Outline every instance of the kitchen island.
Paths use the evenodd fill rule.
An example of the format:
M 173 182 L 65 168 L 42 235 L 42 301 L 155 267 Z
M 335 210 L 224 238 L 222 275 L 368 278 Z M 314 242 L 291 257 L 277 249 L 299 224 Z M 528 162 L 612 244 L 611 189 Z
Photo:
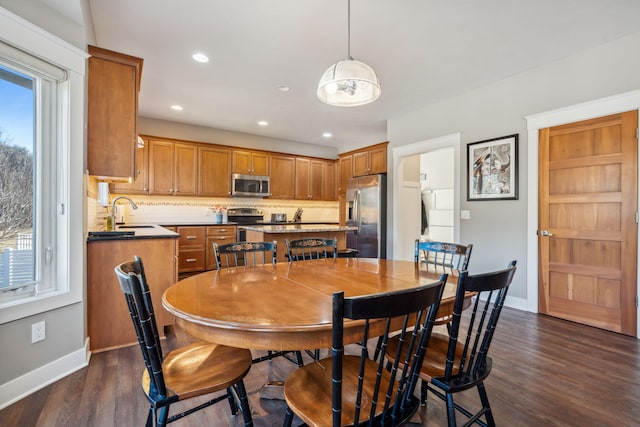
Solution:
M 317 237 L 324 238 L 337 239 L 339 249 L 346 249 L 346 232 L 358 229 L 355 227 L 344 226 L 328 224 L 284 224 L 280 225 L 258 226 L 246 226 L 242 227 L 246 230 L 246 241 L 277 241 L 277 262 L 283 262 L 287 261 L 286 255 L 286 240 Z
M 95 352 L 135 344 L 137 340 L 126 302 L 113 269 L 120 263 L 133 260 L 135 256 L 140 256 L 143 261 L 153 300 L 157 305 L 155 313 L 161 335 L 164 325 L 173 324 L 173 316 L 159 306 L 163 292 L 177 280 L 177 265 L 176 250 L 179 234 L 157 225 L 124 225 L 111 232 L 99 231 L 90 232 L 87 241 L 87 312 L 88 334 L 90 341 L 90 350 Z

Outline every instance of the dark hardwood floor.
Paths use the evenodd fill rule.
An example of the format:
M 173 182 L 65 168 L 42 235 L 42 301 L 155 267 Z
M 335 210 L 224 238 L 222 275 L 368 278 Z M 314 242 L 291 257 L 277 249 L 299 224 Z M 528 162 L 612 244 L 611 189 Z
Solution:
M 499 426 L 640 426 L 640 341 L 633 338 L 545 316 L 505 308 L 492 345 L 493 370 L 486 384 L 496 421 Z M 135 346 L 92 355 L 89 366 L 43 389 L 0 411 L 0 426 L 142 426 L 145 422 L 148 406 L 139 384 L 142 364 L 139 348 Z M 285 406 L 282 400 L 265 398 L 269 389 L 262 388 L 267 381 L 282 379 L 296 366 L 280 358 L 254 365 L 245 380 L 255 427 L 281 426 Z M 231 416 L 225 401 L 171 424 L 175 426 L 242 426 L 242 418 Z M 431 394 L 427 406 L 421 409 L 414 419 L 420 426 L 446 426 L 444 404 Z M 477 392 L 469 391 L 459 400 L 469 405 L 477 405 Z

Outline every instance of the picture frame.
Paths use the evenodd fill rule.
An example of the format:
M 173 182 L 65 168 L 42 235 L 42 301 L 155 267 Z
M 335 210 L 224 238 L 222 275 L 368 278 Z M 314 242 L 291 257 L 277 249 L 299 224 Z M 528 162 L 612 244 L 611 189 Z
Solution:
M 518 200 L 518 134 L 514 134 L 467 144 L 467 201 L 502 200 Z

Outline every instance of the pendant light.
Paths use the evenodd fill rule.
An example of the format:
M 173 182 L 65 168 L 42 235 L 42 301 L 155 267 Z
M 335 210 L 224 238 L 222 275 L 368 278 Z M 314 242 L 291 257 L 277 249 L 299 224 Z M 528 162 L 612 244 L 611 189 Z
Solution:
M 353 59 L 350 54 L 350 0 L 348 0 L 348 38 L 347 43 L 348 47 L 346 59 L 330 66 L 323 74 L 319 83 L 317 91 L 317 97 L 322 101 L 330 105 L 347 107 L 364 105 L 374 101 L 380 96 L 381 92 L 380 84 L 375 72 L 371 67 L 364 63 Z

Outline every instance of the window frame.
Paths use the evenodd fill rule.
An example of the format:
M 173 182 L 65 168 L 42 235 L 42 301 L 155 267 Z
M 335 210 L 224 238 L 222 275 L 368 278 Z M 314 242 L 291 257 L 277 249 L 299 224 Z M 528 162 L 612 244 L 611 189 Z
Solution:
M 65 71 L 66 78 L 55 82 L 55 95 L 49 94 L 46 87 L 38 90 L 46 104 L 40 103 L 41 107 L 54 111 L 53 115 L 40 115 L 36 112 L 36 139 L 49 137 L 56 141 L 55 150 L 56 159 L 47 159 L 46 153 L 35 153 L 35 162 L 44 162 L 54 169 L 43 172 L 55 174 L 55 182 L 46 185 L 55 185 L 49 207 L 55 209 L 56 215 L 49 216 L 50 222 L 49 230 L 53 232 L 54 258 L 55 267 L 49 277 L 40 277 L 48 282 L 50 290 L 36 295 L 10 301 L 0 305 L 0 324 L 51 310 L 82 301 L 85 258 L 85 226 L 77 226 L 85 223 L 84 196 L 85 192 L 84 165 L 85 66 L 88 54 L 5 9 L 0 8 L 0 41 L 14 49 L 15 56 L 4 49 L 1 56 L 28 68 L 45 62 Z M 36 217 L 35 232 L 40 234 L 44 213 L 40 208 L 33 212 Z M 36 269 L 42 258 L 40 241 L 36 240 Z M 56 123 L 51 127 L 46 121 L 55 115 Z M 49 135 L 41 133 L 43 129 L 48 129 Z M 44 176 L 37 176 L 40 183 Z M 48 75 L 47 71 L 45 66 L 43 74 Z

